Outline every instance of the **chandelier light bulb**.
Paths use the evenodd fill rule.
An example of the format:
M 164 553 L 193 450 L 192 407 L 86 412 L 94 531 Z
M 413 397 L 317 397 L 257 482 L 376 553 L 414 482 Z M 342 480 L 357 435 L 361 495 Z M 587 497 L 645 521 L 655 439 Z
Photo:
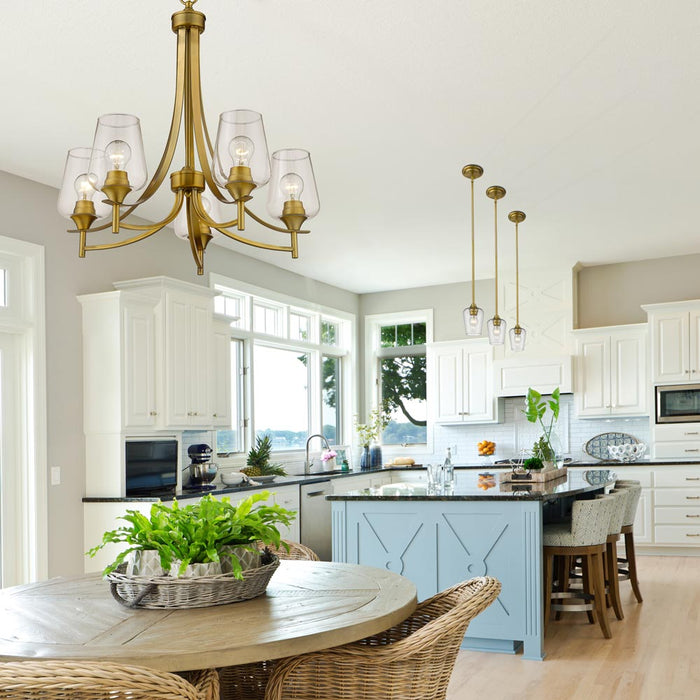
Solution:
M 484 310 L 473 305 L 465 308 L 463 313 L 464 317 L 465 332 L 467 336 L 481 336 L 483 328 Z
M 252 158 L 255 151 L 255 147 L 253 141 L 245 135 L 239 135 L 230 141 L 229 150 L 230 154 L 233 160 L 234 166 L 244 166 L 249 167 Z
M 111 170 L 125 170 L 126 166 L 131 158 L 131 148 L 124 140 L 113 140 L 105 147 L 105 154 L 111 166 Z
M 494 317 L 487 322 L 487 327 L 489 342 L 492 345 L 500 345 L 504 344 L 507 329 L 505 320 L 499 317 Z
M 526 330 L 520 326 L 516 326 L 509 331 L 510 339 L 510 347 L 513 352 L 520 352 L 524 351 L 526 342 Z
M 295 173 L 288 173 L 282 177 L 280 181 L 280 188 L 284 196 L 286 196 L 287 200 L 299 200 L 304 188 L 304 183 L 302 177 Z
M 79 200 L 91 200 L 96 191 L 95 186 L 97 179 L 95 174 L 82 173 L 75 179 L 74 186 L 75 191 Z

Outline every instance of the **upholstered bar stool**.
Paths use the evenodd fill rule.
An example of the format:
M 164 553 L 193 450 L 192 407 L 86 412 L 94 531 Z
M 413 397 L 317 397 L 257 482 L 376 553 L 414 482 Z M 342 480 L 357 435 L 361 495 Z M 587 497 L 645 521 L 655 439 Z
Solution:
M 608 605 L 612 607 L 618 620 L 622 620 L 624 616 L 621 603 L 619 590 L 617 544 L 620 538 L 627 507 L 628 499 L 631 493 L 624 489 L 615 489 L 604 495 L 599 496 L 596 498 L 613 498 L 614 506 L 608 531 L 604 569 L 604 575 L 607 588 L 607 597 Z
M 615 488 L 626 489 L 629 493 L 625 517 L 623 522 L 622 533 L 624 537 L 625 549 L 625 557 L 617 560 L 623 566 L 618 568 L 620 580 L 630 580 L 633 592 L 638 603 L 642 603 L 643 599 L 639 587 L 636 563 L 633 526 L 641 494 L 641 486 L 639 481 L 631 480 L 617 480 Z
M 591 622 L 594 609 L 605 639 L 612 637 L 607 618 L 605 600 L 604 560 L 610 523 L 615 505 L 615 499 L 607 498 L 574 501 L 573 505 L 571 523 L 546 524 L 543 528 L 545 630 L 546 631 L 552 609 L 571 611 L 587 611 Z M 573 558 L 581 557 L 584 589 L 582 593 L 563 590 L 556 592 L 552 591 L 553 584 L 554 556 Z M 584 604 L 552 605 L 552 599 L 584 599 Z

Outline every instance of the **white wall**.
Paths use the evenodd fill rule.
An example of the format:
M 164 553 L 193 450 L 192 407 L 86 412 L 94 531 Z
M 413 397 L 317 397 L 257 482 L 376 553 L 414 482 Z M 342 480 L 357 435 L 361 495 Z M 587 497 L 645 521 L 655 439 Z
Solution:
M 188 246 L 169 231 L 163 231 L 143 242 L 117 250 L 88 253 L 88 257 L 82 260 L 77 257 L 76 234 L 66 233 L 68 222 L 60 217 L 56 210 L 57 190 L 0 171 L 0 235 L 44 245 L 46 254 L 46 317 L 48 428 L 48 466 L 62 467 L 62 485 L 49 487 L 48 506 L 49 549 L 49 576 L 68 575 L 82 572 L 83 527 L 81 499 L 84 495 L 85 465 L 83 432 L 81 311 L 76 295 L 111 290 L 113 281 L 160 275 L 166 275 L 194 283 L 208 284 L 207 277 L 197 277 Z M 357 295 L 292 273 L 212 244 L 207 254 L 206 270 L 356 314 L 360 309 Z

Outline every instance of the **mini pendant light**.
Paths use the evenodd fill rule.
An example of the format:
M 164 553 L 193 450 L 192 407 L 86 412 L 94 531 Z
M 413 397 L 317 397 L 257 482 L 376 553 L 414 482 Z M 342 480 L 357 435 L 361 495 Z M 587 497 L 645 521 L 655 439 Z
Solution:
M 486 190 L 486 195 L 494 201 L 494 240 L 495 262 L 495 307 L 494 316 L 488 321 L 487 326 L 488 335 L 490 344 L 495 345 L 500 345 L 504 344 L 506 333 L 506 323 L 498 314 L 498 229 L 497 225 L 498 213 L 497 202 L 505 196 L 506 191 L 503 187 L 497 186 L 491 186 Z
M 519 248 L 518 231 L 518 225 L 524 221 L 526 217 L 525 213 L 521 211 L 513 211 L 508 214 L 508 219 L 515 224 L 515 258 L 516 280 L 516 325 L 509 331 L 511 351 L 520 352 L 524 350 L 526 341 L 526 330 L 520 326 L 519 321 L 519 257 L 518 252 Z
M 482 335 L 484 313 L 483 309 L 476 306 L 475 299 L 475 236 L 474 213 L 474 180 L 483 175 L 483 169 L 480 165 L 471 164 L 465 166 L 462 170 L 463 176 L 470 179 L 471 183 L 471 275 L 472 297 L 471 305 L 463 310 L 465 330 L 467 336 L 478 336 Z

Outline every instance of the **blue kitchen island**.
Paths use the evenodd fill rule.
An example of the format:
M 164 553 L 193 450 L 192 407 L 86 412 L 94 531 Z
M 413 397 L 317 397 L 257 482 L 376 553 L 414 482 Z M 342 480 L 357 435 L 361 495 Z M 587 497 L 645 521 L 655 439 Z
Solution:
M 569 470 L 565 476 L 545 483 L 520 483 L 483 480 L 474 471 L 458 470 L 454 489 L 429 493 L 425 485 L 404 483 L 328 496 L 332 503 L 333 560 L 385 568 L 405 576 L 416 585 L 420 601 L 450 586 L 475 576 L 490 575 L 502 581 L 502 592 L 491 606 L 470 623 L 463 647 L 483 651 L 515 653 L 522 648 L 524 658 L 543 660 L 543 581 L 542 528 L 544 523 L 566 518 L 574 499 L 593 497 L 615 483 L 616 474 L 610 470 Z

